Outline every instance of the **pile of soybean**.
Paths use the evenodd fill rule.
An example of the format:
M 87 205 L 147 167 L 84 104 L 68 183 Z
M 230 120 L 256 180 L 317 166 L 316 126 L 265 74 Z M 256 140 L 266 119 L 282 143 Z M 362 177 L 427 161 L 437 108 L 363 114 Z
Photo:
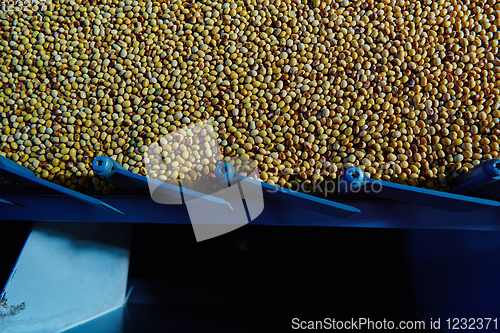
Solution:
M 339 178 L 343 167 L 357 165 L 374 178 L 447 191 L 454 178 L 485 160 L 498 157 L 500 128 L 499 92 L 500 78 L 499 44 L 500 4 L 495 0 L 379 0 L 354 1 L 246 0 L 238 1 L 206 0 L 162 1 L 59 0 L 0 13 L 0 153 L 34 171 L 38 176 L 75 189 L 92 186 L 106 194 L 115 186 L 94 176 L 91 165 L 93 158 L 102 155 L 110 156 L 133 173 L 146 175 L 146 148 L 169 133 L 201 120 L 209 120 L 214 126 L 223 155 L 228 159 L 237 156 L 257 162 L 262 180 L 285 187 L 298 180 L 307 185 Z M 170 149 L 191 166 L 190 170 L 158 170 L 162 179 L 169 180 L 173 175 L 191 182 L 209 172 L 198 157 L 182 153 L 187 148 L 180 142 L 160 146 L 155 151 L 161 158 L 163 149 Z

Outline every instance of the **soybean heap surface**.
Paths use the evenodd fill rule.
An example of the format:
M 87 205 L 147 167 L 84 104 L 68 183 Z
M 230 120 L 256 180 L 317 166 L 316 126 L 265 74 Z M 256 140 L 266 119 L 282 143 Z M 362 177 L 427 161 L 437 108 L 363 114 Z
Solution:
M 145 163 L 169 154 L 180 161 L 167 170 L 159 169 L 157 176 L 165 181 L 179 177 L 189 182 L 214 171 L 203 162 L 204 157 L 184 153 L 184 142 L 170 143 L 158 141 L 167 134 L 200 120 L 209 120 L 214 126 L 222 154 L 228 159 L 236 155 L 245 160 L 255 160 L 262 180 L 289 188 L 296 179 L 307 184 L 337 179 L 343 167 L 357 164 L 374 178 L 447 191 L 455 177 L 483 161 L 498 156 L 500 62 L 498 58 L 500 4 L 495 1 L 422 0 L 342 1 L 255 0 L 235 1 L 167 1 L 159 2 L 94 0 L 34 2 L 24 7 L 8 2 L 0 16 L 0 153 L 34 171 L 38 176 L 72 188 L 91 187 L 106 193 L 115 186 L 95 176 L 90 164 L 95 156 L 108 155 L 132 172 L 146 175 Z M 146 148 L 155 142 L 161 143 L 152 156 L 146 154 Z

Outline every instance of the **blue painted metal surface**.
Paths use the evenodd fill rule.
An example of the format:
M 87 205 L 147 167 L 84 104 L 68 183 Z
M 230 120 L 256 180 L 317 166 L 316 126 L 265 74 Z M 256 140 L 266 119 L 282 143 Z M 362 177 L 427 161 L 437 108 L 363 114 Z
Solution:
M 491 159 L 482 163 L 474 168 L 470 171 L 463 175 L 457 178 L 453 183 L 453 187 L 452 191 L 456 193 L 464 193 L 473 192 L 487 185 L 495 182 L 500 180 L 500 160 L 496 159 Z
M 479 327 L 479 320 L 483 320 L 483 326 L 481 331 L 496 332 L 500 329 L 500 324 L 498 316 L 500 312 L 500 249 L 500 231 L 492 231 L 428 230 L 412 230 L 408 235 L 405 249 L 412 280 L 414 307 L 416 313 L 427 320 L 441 318 L 441 327 L 446 332 L 475 332 Z M 447 329 L 447 318 L 467 318 L 468 326 L 463 326 L 461 322 L 452 329 Z M 478 318 L 493 318 L 486 330 L 487 320 Z
M 95 223 L 36 223 L 27 240 L 0 298 L 0 333 L 25 333 L 29 332 L 44 333 L 60 332 L 125 305 L 129 260 L 130 225 Z
M 488 230 L 500 230 L 500 222 L 497 217 L 499 212 L 498 204 L 481 206 L 488 208 L 481 211 L 482 219 L 477 219 L 477 213 L 471 212 L 460 213 L 463 203 L 452 202 L 457 209 L 444 213 L 440 204 L 430 205 L 428 201 L 433 201 L 441 192 L 423 190 L 419 193 L 426 206 L 416 206 L 398 202 L 355 200 L 342 200 L 338 203 L 332 203 L 328 200 L 316 197 L 307 197 L 307 201 L 301 199 L 306 195 L 293 192 L 290 196 L 285 189 L 274 187 L 266 187 L 265 195 L 273 200 L 266 200 L 264 210 L 261 215 L 249 224 L 272 225 L 339 226 L 385 228 L 420 228 Z M 7 205 L 0 215 L 0 220 L 66 221 L 85 222 L 128 222 L 189 224 L 189 217 L 185 205 L 161 205 L 153 201 L 150 196 L 99 196 L 118 209 L 127 213 L 129 216 L 122 216 L 105 211 L 89 210 L 86 204 L 64 196 L 44 195 L 39 194 L 30 196 L 10 194 L 2 195 L 9 200 L 30 206 L 29 210 Z M 328 211 L 329 207 L 337 204 L 349 207 L 355 206 L 362 212 L 353 215 L 347 220 L 342 219 Z M 413 188 L 404 187 L 402 194 L 398 192 L 396 199 L 408 200 L 407 195 Z M 147 181 L 125 170 L 124 176 L 134 175 L 145 187 Z M 473 200 L 490 203 L 492 201 L 460 196 L 467 199 L 469 203 Z M 431 199 L 425 198 L 425 194 L 430 193 Z M 439 209 L 426 207 L 435 205 Z M 318 206 L 314 207 L 316 201 Z
M 36 228 L 30 237 L 2 295 L 8 304 L 6 312 L 0 312 L 0 331 L 11 332 L 27 332 L 26 323 L 40 332 L 52 332 L 90 319 L 123 304 L 124 284 L 126 280 L 125 262 L 128 258 L 128 250 L 109 247 L 100 240 L 80 240 L 82 230 L 56 230 L 45 223 Z M 273 200 L 266 201 L 263 213 L 249 224 L 259 225 L 302 226 L 328 226 L 384 228 L 475 230 L 500 231 L 499 202 L 411 187 L 366 178 L 360 169 L 347 169 L 340 185 L 343 192 L 366 191 L 368 185 L 381 192 L 370 191 L 371 194 L 393 199 L 398 202 L 379 201 L 341 200 L 337 202 L 310 196 L 242 177 L 227 167 L 225 173 L 215 172 L 221 182 L 248 182 L 262 186 L 266 197 Z M 185 205 L 169 206 L 161 205 L 153 201 L 150 196 L 100 196 L 94 200 L 101 202 L 98 198 L 103 197 L 115 209 L 99 211 L 88 209 L 88 200 L 73 200 L 71 196 L 49 195 L 19 195 L 6 193 L 6 200 L 26 205 L 31 209 L 25 209 L 11 205 L 2 208 L 0 220 L 18 220 L 80 222 L 133 222 L 186 224 L 190 223 Z M 150 187 L 150 180 L 127 171 L 111 159 L 100 156 L 102 163 L 94 166 L 96 173 L 126 188 L 133 189 Z M 1 165 L 8 178 L 38 187 L 40 179 L 33 176 L 28 169 L 16 170 Z M 159 182 L 157 186 L 170 196 L 185 195 L 186 191 L 176 186 Z M 415 257 L 418 262 L 439 251 L 448 251 L 448 245 L 440 248 L 434 244 L 433 250 L 427 249 Z M 432 314 L 432 304 L 437 298 L 420 301 L 420 310 L 423 315 Z M 421 293 L 446 295 L 435 286 L 427 287 L 423 284 L 414 289 Z M 416 277 L 425 281 L 424 275 L 428 272 L 428 266 L 417 263 L 414 267 Z M 194 192 L 187 195 L 206 198 L 225 206 L 225 201 L 218 201 L 213 197 L 198 194 Z M 457 256 L 453 268 L 448 264 L 444 266 L 460 275 L 465 274 L 456 267 L 460 260 Z M 424 240 L 416 237 L 412 244 L 416 250 Z M 96 233 L 114 237 L 113 232 L 100 230 Z M 471 246 L 485 245 L 479 240 L 467 244 Z M 448 283 L 436 276 L 432 277 L 436 283 Z M 96 296 L 105 301 L 95 306 Z M 124 211 L 127 215 L 114 214 L 115 210 Z M 494 281 L 490 279 L 485 283 L 495 287 Z M 450 295 L 458 290 L 449 288 Z M 102 276 L 103 271 L 108 274 L 103 281 Z M 471 279 L 481 279 L 471 273 Z M 68 280 L 54 274 L 63 274 Z M 59 313 L 54 318 L 50 313 Z M 72 228 L 77 226 L 64 223 Z M 33 284 L 33 276 L 38 277 Z M 480 213 L 474 210 L 482 208 Z M 435 239 L 428 242 L 439 242 Z
M 140 188 L 148 188 L 147 178 L 133 173 L 129 172 L 118 163 L 109 157 L 101 156 L 93 159 L 92 167 L 96 175 L 100 176 L 128 190 L 132 190 Z M 172 191 L 172 196 L 181 198 L 178 187 L 169 187 Z
M 32 171 L 0 155 L 0 176 L 2 176 L 31 188 L 42 186 L 56 191 L 85 203 L 117 213 L 124 216 L 124 213 L 102 201 L 71 190 L 39 178 L 34 175 Z
M 182 204 L 183 200 L 190 200 L 198 198 L 202 198 L 208 200 L 226 210 L 232 210 L 231 205 L 225 200 L 212 196 L 197 192 L 175 185 L 132 173 L 123 168 L 120 164 L 108 157 L 101 156 L 94 159 L 92 166 L 96 174 L 127 189 L 134 190 L 132 189 L 145 188 L 150 189 L 152 199 L 165 203 L 157 199 L 162 197 L 157 195 L 160 193 L 168 197 L 168 204 Z
M 0 203 L 10 205 L 22 207 L 24 207 L 24 206 L 14 202 L 9 201 L 4 199 L 0 199 Z
M 351 167 L 345 170 L 339 188 L 339 193 L 353 193 L 363 192 L 389 199 L 406 202 L 423 206 L 457 212 L 461 212 L 496 207 L 500 207 L 500 202 L 478 198 L 426 189 L 409 186 L 378 180 L 372 179 L 366 176 L 362 170 L 356 167 Z
M 185 215 L 186 210 L 182 207 L 175 209 L 158 206 L 148 197 L 127 197 L 105 196 L 108 205 L 96 198 L 89 197 L 35 177 L 32 172 L 9 160 L 1 158 L 0 170 L 11 179 L 33 186 L 44 185 L 87 203 L 97 204 L 101 207 L 110 207 L 113 212 L 127 212 L 131 217 L 118 217 L 103 211 L 97 213 L 78 203 L 62 197 L 46 195 L 22 196 L 11 195 L 4 200 L 30 206 L 31 211 L 19 212 L 17 207 L 11 206 L 0 219 L 47 221 L 94 221 L 129 222 L 181 223 L 165 216 L 167 210 L 171 216 L 179 215 L 182 221 L 186 220 Z M 258 224 L 309 225 L 347 225 L 351 226 L 409 228 L 419 227 L 440 228 L 476 228 L 477 223 L 458 222 L 454 224 L 434 222 L 414 224 L 395 219 L 388 214 L 379 217 L 373 213 L 380 204 L 371 202 L 354 201 L 356 208 L 344 202 L 337 202 L 293 191 L 248 178 L 243 180 L 262 187 L 265 196 L 272 201 L 266 201 L 266 209 L 262 216 L 252 223 Z M 339 186 L 340 192 L 366 191 L 368 186 L 372 189 L 370 194 L 423 206 L 452 211 L 461 212 L 478 209 L 500 207 L 500 202 L 461 195 L 418 188 L 376 180 L 365 177 L 362 171 L 356 168 L 349 168 L 345 172 Z M 227 201 L 177 186 L 130 173 L 109 157 L 97 157 L 93 164 L 96 173 L 128 189 L 149 188 L 153 184 L 168 196 L 175 197 L 181 195 L 185 199 L 202 197 L 231 209 Z M 276 222 L 265 217 L 274 214 L 271 207 L 278 207 L 281 203 L 287 205 L 281 209 L 296 212 L 284 222 Z M 366 221 L 364 213 L 360 219 L 352 219 L 352 215 L 360 213 L 360 207 L 373 207 L 369 209 L 372 216 Z M 233 170 L 231 176 L 241 182 L 242 177 Z M 497 229 L 497 223 L 486 223 L 486 228 Z M 347 224 L 336 219 L 351 217 Z M 301 220 L 305 214 L 307 223 Z M 54 209 L 47 209 L 53 205 Z
M 128 331 L 131 331 L 127 324 L 130 317 L 129 315 L 128 306 L 125 306 L 117 309 L 96 318 L 64 331 L 64 333 L 124 333 Z M 141 324 L 141 329 L 143 326 Z M 143 330 L 146 332 L 148 330 Z
M 456 193 L 469 193 L 481 197 L 500 201 L 500 160 L 496 159 L 492 159 L 482 163 L 467 173 L 457 178 L 454 182 L 452 191 Z
M 331 226 L 377 228 L 418 228 L 441 229 L 496 230 L 500 230 L 500 208 L 488 208 L 480 211 L 480 219 L 477 211 L 458 212 L 448 211 L 400 202 L 369 200 L 351 200 L 343 199 L 341 203 L 354 206 L 361 211 L 347 219 L 338 218 L 279 201 L 271 200 L 266 200 L 264 210 L 261 215 L 248 224 L 253 225 L 300 226 Z M 13 206 L 6 206 L 1 211 L 0 220 L 13 221 L 56 221 L 79 222 L 110 222 L 181 224 L 190 224 L 188 212 L 185 205 L 162 205 L 155 202 L 148 196 L 98 196 L 105 197 L 110 204 L 127 213 L 127 216 L 122 216 L 105 211 L 89 210 L 87 205 L 63 196 L 56 196 L 38 195 L 34 196 L 12 195 L 5 198 L 30 206 L 30 210 Z
M 256 186 L 261 186 L 265 197 L 294 206 L 331 216 L 342 218 L 346 218 L 351 216 L 360 212 L 360 210 L 354 207 L 318 197 L 309 195 L 270 184 L 257 180 L 246 177 L 242 177 L 234 168 L 231 164 L 224 162 L 216 166 L 215 175 L 218 181 L 222 184 L 231 184 L 241 182 L 247 183 Z

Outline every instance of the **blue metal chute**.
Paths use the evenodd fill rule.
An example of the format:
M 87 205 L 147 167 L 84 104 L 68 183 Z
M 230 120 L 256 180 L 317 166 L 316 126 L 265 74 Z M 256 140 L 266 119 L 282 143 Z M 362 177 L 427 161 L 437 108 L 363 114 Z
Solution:
M 344 173 L 340 182 L 339 189 L 339 194 L 356 193 L 360 192 L 398 201 L 406 202 L 418 205 L 445 210 L 457 212 L 461 212 L 496 207 L 500 207 L 500 202 L 473 197 L 466 196 L 452 193 L 448 193 L 404 185 L 368 178 L 360 168 L 356 167 L 349 167 Z
M 94 159 L 92 165 L 95 174 L 108 180 L 128 190 L 133 190 L 141 188 L 148 188 L 148 182 L 147 178 L 133 173 L 128 171 L 119 164 L 109 157 L 105 156 L 99 156 Z
M 114 212 L 121 215 L 125 216 L 127 215 L 102 201 L 55 184 L 37 177 L 36 177 L 32 171 L 0 155 L 0 175 L 31 188 L 42 186 L 58 192 L 88 204 Z
M 217 165 L 215 172 L 216 178 L 223 184 L 231 184 L 239 182 L 245 182 L 257 186 L 261 186 L 263 191 L 264 196 L 270 199 L 282 202 L 292 206 L 298 207 L 335 217 L 342 218 L 346 218 L 360 212 L 357 208 L 325 199 L 320 198 L 266 183 L 259 180 L 241 176 L 230 163 L 224 162 Z
M 459 194 L 468 193 L 473 193 L 479 196 L 493 199 L 500 200 L 500 159 L 490 159 L 480 164 L 467 173 L 460 176 L 454 181 L 452 191 Z
M 128 190 L 133 190 L 143 188 L 150 189 L 153 200 L 157 201 L 159 194 L 169 197 L 168 204 L 183 204 L 182 199 L 187 200 L 202 198 L 223 206 L 228 210 L 232 210 L 231 205 L 226 201 L 222 199 L 175 185 L 152 178 L 145 177 L 128 171 L 115 161 L 109 157 L 105 156 L 100 156 L 95 158 L 92 164 L 92 168 L 96 174 Z

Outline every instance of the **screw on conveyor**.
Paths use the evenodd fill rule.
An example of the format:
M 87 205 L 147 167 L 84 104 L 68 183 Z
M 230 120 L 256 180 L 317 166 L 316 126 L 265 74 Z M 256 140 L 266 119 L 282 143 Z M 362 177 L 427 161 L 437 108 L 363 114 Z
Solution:
M 223 209 L 234 210 L 227 201 L 186 188 L 171 184 L 167 182 L 133 173 L 127 170 L 117 162 L 107 156 L 99 156 L 94 159 L 92 163 L 92 167 L 96 174 L 128 190 L 135 190 L 141 188 L 148 188 L 154 201 L 163 204 L 181 204 L 185 201 L 200 198 L 210 201 L 218 205 L 222 205 Z
M 346 218 L 360 212 L 357 208 L 329 200 L 281 187 L 269 184 L 265 182 L 240 175 L 230 163 L 226 162 L 220 162 L 215 169 L 215 175 L 217 180 L 223 185 L 229 185 L 238 182 L 244 182 L 251 186 L 260 186 L 265 197 L 291 205 L 297 206 L 305 209 L 340 218 Z
M 65 187 L 55 184 L 43 179 L 36 177 L 32 171 L 0 155 L 0 175 L 32 188 L 42 186 L 58 192 L 88 204 L 114 212 L 123 216 L 127 216 L 126 214 L 106 203 L 100 200 L 69 189 Z
M 496 207 L 500 207 L 500 202 L 457 194 L 399 184 L 370 178 L 359 168 L 354 166 L 346 169 L 340 183 L 339 190 L 339 194 L 356 193 L 360 191 L 364 193 L 389 199 L 450 211 L 466 211 Z
M 455 179 L 452 185 L 452 192 L 460 194 L 471 193 L 485 195 L 494 198 L 498 198 L 498 184 L 500 184 L 500 159 L 489 159 L 476 166 L 471 170 Z
M 214 173 L 215 173 L 216 178 L 221 184 L 225 184 L 229 185 L 235 181 L 239 179 L 243 179 L 244 178 L 240 176 L 235 169 L 230 163 L 226 162 L 222 162 L 217 165 L 217 166 Z

